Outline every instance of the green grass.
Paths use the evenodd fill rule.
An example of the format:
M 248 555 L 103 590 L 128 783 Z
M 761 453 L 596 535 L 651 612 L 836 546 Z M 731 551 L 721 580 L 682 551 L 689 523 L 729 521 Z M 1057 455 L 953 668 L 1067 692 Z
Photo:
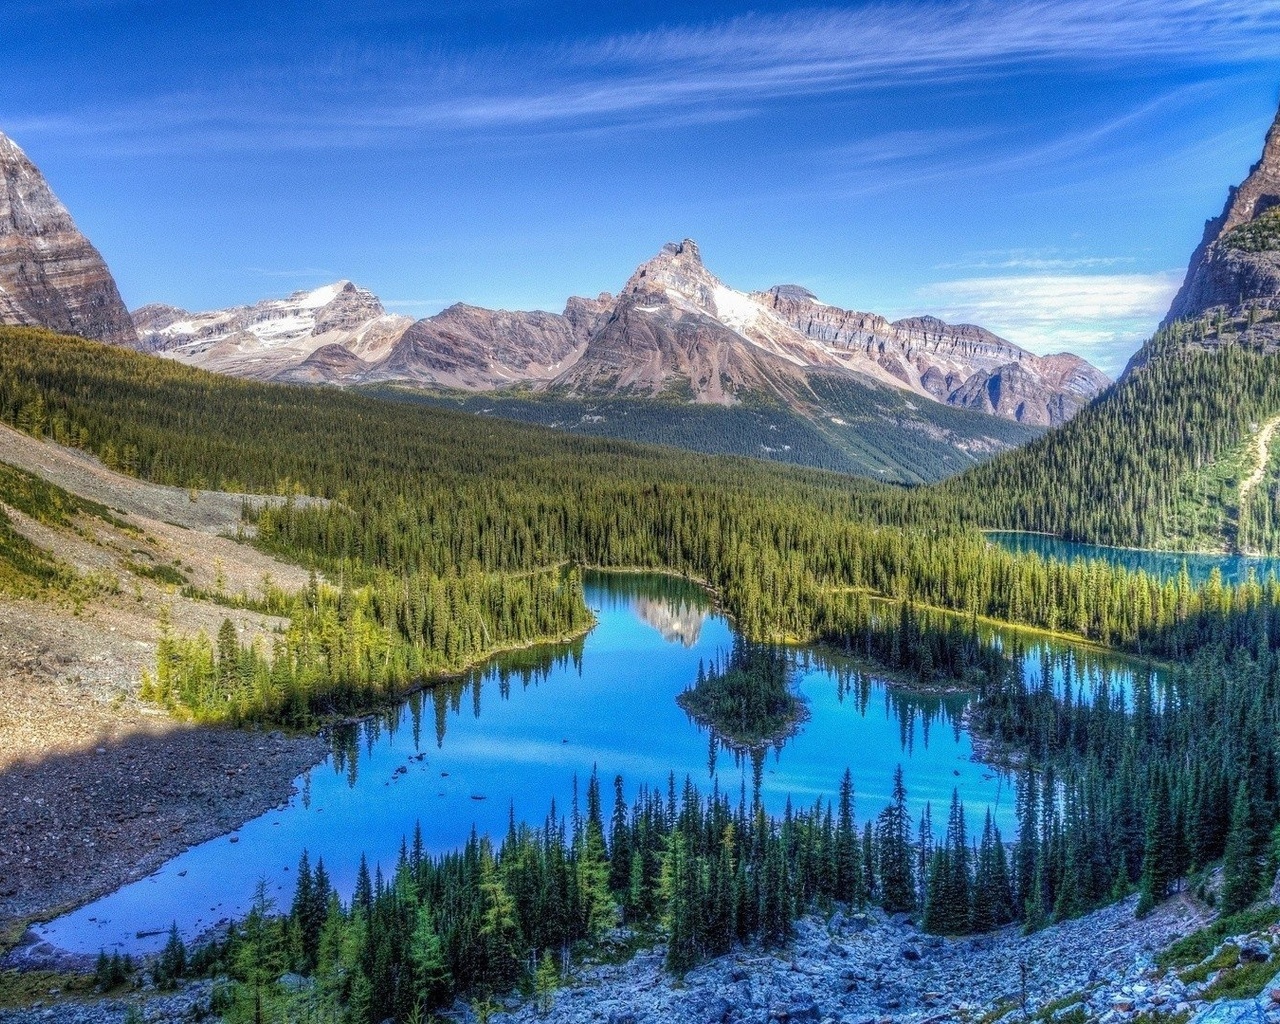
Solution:
M 1220 918 L 1203 928 L 1174 943 L 1156 958 L 1157 965 L 1166 969 L 1177 969 L 1198 964 L 1210 955 L 1226 937 L 1260 930 L 1280 921 L 1280 907 L 1269 904 L 1260 909 L 1243 911 L 1237 914 Z
M 1203 998 L 1207 1000 L 1248 999 L 1257 997 L 1265 985 L 1277 974 L 1277 964 L 1274 958 L 1267 961 L 1245 964 L 1232 968 L 1225 969 L 1215 982 L 1203 991 Z
M 1176 496 L 1175 515 L 1166 545 L 1173 550 L 1215 550 L 1222 546 L 1224 538 L 1235 539 L 1239 504 L 1239 484 L 1254 469 L 1256 456 L 1255 440 L 1251 435 L 1212 463 L 1187 475 L 1180 482 Z
M 128 570 L 138 576 L 146 578 L 165 585 L 183 587 L 188 583 L 188 579 L 183 573 L 173 566 L 163 563 L 147 563 L 135 561 L 128 561 L 124 564 Z
M 34 475 L 6 463 L 0 462 L 0 502 L 47 526 L 70 526 L 76 515 L 91 515 L 117 526 L 128 527 L 105 506 L 89 500 L 80 498 Z
M 1219 971 L 1237 967 L 1240 961 L 1240 952 L 1239 947 L 1232 945 L 1225 945 L 1215 955 L 1211 956 L 1192 967 L 1179 973 L 1179 979 L 1185 984 L 1197 984 L 1205 981 L 1213 974 Z
M 95 983 L 92 975 L 42 970 L 30 971 L 6 970 L 0 972 L 0 1009 L 20 1009 L 30 1007 L 36 1000 L 46 1004 L 68 998 L 87 998 L 96 994 Z M 49 994 L 55 990 L 59 993 L 56 997 Z

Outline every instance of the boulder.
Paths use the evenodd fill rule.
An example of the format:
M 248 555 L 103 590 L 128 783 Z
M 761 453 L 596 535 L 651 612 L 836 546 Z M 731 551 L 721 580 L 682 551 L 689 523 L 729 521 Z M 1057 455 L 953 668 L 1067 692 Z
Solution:
M 1190 1024 L 1266 1024 L 1266 1017 L 1257 1000 L 1226 1000 L 1209 1005 L 1192 1019 Z

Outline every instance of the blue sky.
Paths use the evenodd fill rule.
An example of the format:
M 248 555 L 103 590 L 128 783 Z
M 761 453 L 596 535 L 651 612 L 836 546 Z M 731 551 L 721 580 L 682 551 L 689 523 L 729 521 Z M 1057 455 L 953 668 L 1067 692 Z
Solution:
M 131 308 L 154 300 L 205 310 L 348 278 L 375 290 L 391 309 L 421 317 L 457 300 L 509 308 L 561 308 L 566 296 L 618 289 L 634 266 L 670 239 L 695 237 L 711 270 L 739 289 L 800 282 L 831 303 L 898 316 L 922 311 L 983 324 L 1036 351 L 1077 350 L 1113 373 L 1161 317 L 1204 224 L 1256 157 L 1280 95 L 1280 3 L 1275 0 L 1052 0 L 802 6 L 778 3 L 546 3 L 523 0 L 406 3 L 74 0 L 4 0 L 0 128 L 26 149 L 107 259 Z

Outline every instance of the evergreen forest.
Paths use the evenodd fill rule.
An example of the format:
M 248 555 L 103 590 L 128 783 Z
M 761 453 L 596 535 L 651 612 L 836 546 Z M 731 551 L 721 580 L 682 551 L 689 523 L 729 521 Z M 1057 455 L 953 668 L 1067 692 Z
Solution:
M 572 958 L 607 941 L 618 923 L 665 938 L 669 967 L 678 974 L 740 942 L 784 943 L 798 914 L 838 906 L 914 913 L 938 934 L 977 933 L 1014 922 L 1035 928 L 1139 891 L 1144 912 L 1215 862 L 1225 865 L 1224 910 L 1247 908 L 1275 868 L 1280 801 L 1280 580 L 1164 579 L 1094 561 L 1067 564 L 993 546 L 979 528 L 1034 530 L 1103 543 L 1157 546 L 1202 536 L 1212 469 L 1280 411 L 1280 356 L 1225 341 L 1227 325 L 1173 324 L 1155 339 L 1143 363 L 1064 428 L 934 487 L 912 489 L 742 458 L 700 455 L 519 425 L 411 401 L 224 379 L 157 358 L 31 330 L 0 328 L 0 422 L 87 451 L 112 468 L 164 484 L 242 492 L 255 545 L 314 570 L 311 585 L 294 595 L 270 588 L 242 600 L 290 621 L 270 649 L 241 643 L 231 628 L 214 637 L 165 635 L 145 695 L 180 714 L 211 721 L 311 727 L 333 715 L 357 713 L 499 650 L 578 635 L 591 625 L 580 587 L 584 568 L 639 569 L 675 574 L 710 588 L 743 635 L 743 647 L 699 675 L 685 706 L 739 744 L 753 747 L 799 713 L 789 702 L 784 644 L 822 642 L 918 686 L 962 686 L 974 694 L 972 727 L 1019 779 L 1018 838 L 1010 847 L 991 822 L 972 836 L 957 797 L 942 828 L 908 817 L 900 774 L 885 812 L 859 824 L 848 774 L 836 800 L 770 817 L 751 794 L 643 791 L 629 804 L 617 779 L 612 814 L 604 813 L 598 778 L 588 780 L 584 809 L 552 810 L 538 829 L 513 822 L 505 838 L 474 836 L 457 852 L 432 857 L 410 838 L 391 878 L 365 872 L 350 902 L 304 859 L 291 907 L 273 907 L 264 895 L 223 944 L 171 958 L 178 972 L 218 967 L 237 979 L 225 1007 L 234 1018 L 261 1019 L 262 1007 L 306 999 L 360 1022 L 419 1020 L 460 995 L 478 1002 L 518 987 L 538 997 L 554 990 Z M 1107 688 L 1028 686 L 1016 668 L 1020 654 L 990 634 L 991 620 L 1070 636 L 1160 662 L 1129 694 Z M 0 588 L 19 594 L 62 593 L 92 585 L 19 542 L 0 513 Z M 1275 487 L 1265 471 L 1246 508 L 1224 511 L 1222 543 L 1273 548 Z M 0 465 L 3 502 L 44 516 L 111 515 Z M 288 970 L 313 980 L 303 991 L 284 992 L 277 979 Z

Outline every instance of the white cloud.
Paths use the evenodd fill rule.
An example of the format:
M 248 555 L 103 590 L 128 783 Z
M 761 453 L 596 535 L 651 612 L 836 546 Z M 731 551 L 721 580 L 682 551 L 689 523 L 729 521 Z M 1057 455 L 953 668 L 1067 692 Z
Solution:
M 931 313 L 949 321 L 976 323 L 1040 354 L 1069 350 L 1084 357 L 1114 377 L 1122 368 L 1128 356 L 1147 338 L 1163 317 L 1182 279 L 1181 270 L 1142 274 L 1043 274 L 971 278 L 937 283 L 923 288 L 919 294 Z

